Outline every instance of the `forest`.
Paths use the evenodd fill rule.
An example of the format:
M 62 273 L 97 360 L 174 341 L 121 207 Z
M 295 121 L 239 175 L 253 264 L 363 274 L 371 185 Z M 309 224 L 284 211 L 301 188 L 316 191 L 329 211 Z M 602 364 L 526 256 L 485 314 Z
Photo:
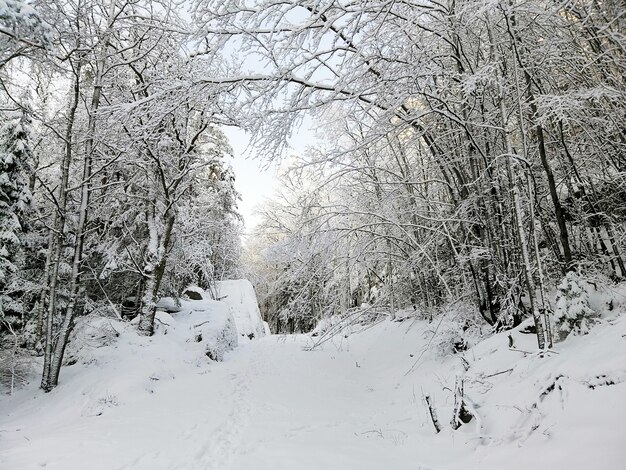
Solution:
M 231 149 L 219 126 L 231 119 L 219 110 L 227 104 L 208 86 L 190 93 L 189 88 L 198 75 L 210 76 L 215 67 L 205 55 L 185 50 L 189 39 L 184 21 L 174 12 L 175 3 L 139 2 L 44 2 L 34 5 L 8 0 L 0 17 L 7 26 L 2 38 L 2 164 L 0 282 L 3 325 L 14 337 L 14 343 L 45 355 L 42 389 L 49 390 L 58 383 L 61 363 L 75 316 L 100 310 L 122 317 L 141 313 L 139 330 L 149 335 L 153 329 L 155 306 L 162 293 L 174 293 L 193 282 L 205 287 L 213 280 L 235 275 L 240 247 L 234 176 L 224 161 Z
M 76 360 L 73 348 L 85 322 L 107 320 L 131 329 L 140 341 L 154 341 L 168 324 L 161 313 L 188 309 L 195 296 L 215 303 L 242 294 L 242 306 L 258 303 L 261 317 L 234 335 L 255 340 L 261 336 L 307 334 L 316 349 L 381 324 L 422 322 L 430 336 L 422 352 L 411 351 L 412 372 L 427 350 L 462 360 L 466 371 L 471 370 L 468 353 L 481 342 L 503 337 L 506 352 L 524 343 L 524 357 L 564 357 L 569 343 L 591 346 L 590 334 L 622 321 L 626 290 L 626 6 L 618 0 L 0 0 L 0 384 L 10 395 L 36 382 L 42 393 L 57 389 Z M 224 131 L 227 126 L 245 130 L 253 157 L 278 171 L 279 191 L 258 206 L 259 223 L 249 227 L 239 212 L 232 144 Z M 464 395 L 462 378 L 446 386 L 454 400 L 452 430 L 481 413 Z M 290 143 L 309 123 L 315 136 L 304 152 L 294 153 Z M 429 394 L 422 392 L 431 425 L 442 430 Z M 226 318 L 222 341 L 240 320 L 234 312 L 234 324 Z M 203 344 L 213 332 L 195 330 L 195 341 Z M 626 381 L 622 363 L 620 375 L 606 380 L 608 386 Z M 227 284 L 242 277 L 251 280 L 254 296 L 246 285 Z M 547 387 L 561 389 L 560 374 Z M 149 461 L 123 468 L 151 468 Z
M 555 315 L 559 330 L 577 326 L 582 319 L 560 317 L 546 295 L 568 274 L 573 284 L 581 277 L 616 282 L 624 278 L 622 212 L 624 205 L 624 8 L 617 2 L 451 2 L 446 4 L 402 2 L 322 2 L 311 10 L 306 26 L 293 31 L 283 24 L 291 8 L 283 5 L 246 14 L 228 11 L 230 28 L 254 31 L 249 47 L 262 54 L 254 45 L 268 18 L 276 18 L 265 47 L 283 85 L 279 95 L 283 101 L 270 122 L 262 121 L 260 127 L 281 125 L 295 111 L 314 109 L 329 143 L 291 162 L 280 196 L 264 209 L 258 248 L 271 250 L 273 267 L 260 260 L 268 319 L 278 331 L 307 331 L 320 319 L 369 303 L 393 311 L 411 306 L 432 315 L 460 301 L 478 310 L 480 321 L 499 329 L 517 326 L 524 317 L 533 316 L 540 349 L 554 341 L 546 315 Z

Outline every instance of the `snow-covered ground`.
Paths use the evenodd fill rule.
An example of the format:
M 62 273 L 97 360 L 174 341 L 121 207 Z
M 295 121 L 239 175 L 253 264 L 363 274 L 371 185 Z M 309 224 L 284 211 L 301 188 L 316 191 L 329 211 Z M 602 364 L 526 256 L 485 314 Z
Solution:
M 89 350 L 87 364 L 78 363 L 63 370 L 62 386 L 44 395 L 33 386 L 0 401 L 0 468 L 10 470 L 44 469 L 69 470 L 195 470 L 218 469 L 378 470 L 385 469 L 460 470 L 487 469 L 616 470 L 623 467 L 626 457 L 626 317 L 615 316 L 594 327 L 588 336 L 570 338 L 545 355 L 523 352 L 535 350 L 534 337 L 513 331 L 516 350 L 509 350 L 507 333 L 492 336 L 463 355 L 470 368 L 466 371 L 458 354 L 441 359 L 429 338 L 437 323 L 408 319 L 401 323 L 384 321 L 353 335 L 338 335 L 313 350 L 305 350 L 321 337 L 297 336 L 269 336 L 251 341 L 242 339 L 238 348 L 226 354 L 225 362 L 213 362 L 204 355 L 204 346 L 190 339 L 191 328 L 198 319 L 179 317 L 189 310 L 188 303 L 180 314 L 162 315 L 158 334 L 151 338 L 138 337 L 127 325 L 113 344 Z M 464 374 L 466 393 L 480 418 L 454 431 L 450 430 L 455 376 Z M 421 396 L 430 394 L 445 430 L 436 435 Z

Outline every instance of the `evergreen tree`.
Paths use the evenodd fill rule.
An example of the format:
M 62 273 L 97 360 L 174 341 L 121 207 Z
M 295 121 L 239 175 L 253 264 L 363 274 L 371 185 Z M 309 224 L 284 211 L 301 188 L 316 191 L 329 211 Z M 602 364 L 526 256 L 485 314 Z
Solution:
M 0 296 L 0 316 L 4 316 L 7 312 L 19 310 L 12 295 L 12 281 L 17 269 L 16 263 L 21 249 L 21 239 L 23 232 L 23 223 L 22 217 L 30 201 L 30 194 L 24 173 L 27 167 L 30 154 L 28 131 L 28 121 L 22 113 L 12 113 L 5 116 L 0 127 Z

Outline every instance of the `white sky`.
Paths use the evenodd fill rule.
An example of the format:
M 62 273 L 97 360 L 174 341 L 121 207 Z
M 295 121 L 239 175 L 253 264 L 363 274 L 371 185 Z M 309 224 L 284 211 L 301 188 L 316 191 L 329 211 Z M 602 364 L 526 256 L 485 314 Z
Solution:
M 228 138 L 233 149 L 234 158 L 231 162 L 235 175 L 235 186 L 242 199 L 238 204 L 239 212 L 244 218 L 246 233 L 251 233 L 259 221 L 259 217 L 255 214 L 255 209 L 260 206 L 273 195 L 279 186 L 276 163 L 267 168 L 267 163 L 255 158 L 254 148 L 249 148 L 249 138 L 244 131 L 234 127 L 226 127 L 222 129 Z M 290 145 L 289 154 L 302 154 L 308 145 L 313 145 L 315 141 L 314 133 L 310 128 L 311 124 L 309 120 L 305 119 L 305 124 L 289 139 Z
M 249 137 L 241 130 L 235 127 L 224 127 L 224 131 L 229 140 L 234 152 L 234 160 L 231 162 L 235 173 L 235 186 L 242 199 L 238 204 L 239 211 L 244 219 L 246 235 L 252 233 L 256 225 L 260 222 L 259 218 L 255 213 L 255 209 L 260 206 L 278 190 L 279 184 L 277 175 L 279 162 L 267 168 L 267 162 L 255 158 L 255 149 L 249 147 Z M 290 149 L 277 160 L 283 160 L 290 155 L 296 154 L 302 155 L 308 146 L 314 146 L 317 138 L 313 129 L 314 125 L 309 117 L 304 117 L 300 126 L 295 128 L 289 139 Z M 266 66 L 253 55 L 248 55 L 244 60 L 244 68 L 254 73 L 262 73 Z M 237 41 L 231 40 L 224 47 L 222 54 L 227 57 L 231 54 L 239 60 L 242 52 L 237 48 Z M 289 17 L 283 19 L 294 23 L 307 17 L 308 13 L 306 9 L 291 9 Z
M 225 127 L 223 129 L 233 149 L 234 158 L 231 162 L 235 175 L 235 187 L 243 199 L 237 203 L 240 214 L 244 217 L 246 232 L 250 232 L 258 222 L 258 218 L 254 214 L 254 208 L 267 198 L 271 196 L 275 189 L 277 180 L 274 167 L 265 170 L 263 162 L 253 158 L 254 150 L 249 148 L 249 138 L 244 131 L 234 127 Z

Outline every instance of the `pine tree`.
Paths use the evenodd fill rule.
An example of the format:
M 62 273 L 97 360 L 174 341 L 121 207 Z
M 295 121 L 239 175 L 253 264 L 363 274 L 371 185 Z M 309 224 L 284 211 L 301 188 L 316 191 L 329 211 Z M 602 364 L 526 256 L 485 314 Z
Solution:
M 21 247 L 21 238 L 23 231 L 22 217 L 30 202 L 30 194 L 24 173 L 28 165 L 30 151 L 28 131 L 28 121 L 22 113 L 12 113 L 5 116 L 0 127 L 0 296 L 0 317 L 5 316 L 5 312 L 16 310 L 10 306 L 14 303 L 11 293 L 11 286 L 14 275 L 17 269 L 16 263 Z

